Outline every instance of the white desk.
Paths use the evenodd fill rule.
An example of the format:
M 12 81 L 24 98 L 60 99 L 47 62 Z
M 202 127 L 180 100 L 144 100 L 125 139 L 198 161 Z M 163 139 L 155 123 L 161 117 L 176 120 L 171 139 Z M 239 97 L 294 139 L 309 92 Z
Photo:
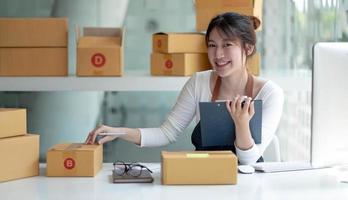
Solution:
M 103 168 L 96 177 L 92 178 L 67 177 L 45 177 L 45 164 L 40 164 L 40 175 L 41 176 L 0 183 L 0 200 L 29 200 L 33 199 L 52 200 L 87 200 L 91 199 L 134 200 L 141 200 L 146 199 L 153 200 L 157 199 L 164 200 L 168 199 L 173 200 L 180 200 L 187 199 L 191 200 L 220 199 L 236 200 L 237 199 L 248 199 L 252 200 L 261 199 L 267 200 L 274 199 L 281 200 L 288 199 L 295 200 L 304 199 L 308 200 L 333 199 L 348 199 L 348 184 L 337 182 L 335 176 L 330 175 L 330 169 L 291 172 L 271 173 L 267 174 L 257 173 L 249 175 L 242 174 L 238 174 L 238 185 L 180 186 L 169 186 L 161 185 L 159 164 L 146 164 L 150 169 L 154 169 L 154 183 L 130 184 L 112 184 L 110 178 L 112 167 L 112 163 L 106 163 Z

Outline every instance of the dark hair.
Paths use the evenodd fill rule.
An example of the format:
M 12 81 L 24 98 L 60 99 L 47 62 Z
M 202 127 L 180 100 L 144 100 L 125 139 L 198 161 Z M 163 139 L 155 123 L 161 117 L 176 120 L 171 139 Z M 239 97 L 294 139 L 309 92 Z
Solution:
M 240 40 L 242 45 L 242 49 L 245 50 L 246 44 L 249 44 L 255 46 L 254 50 L 250 55 L 254 54 L 256 50 L 256 36 L 255 31 L 260 25 L 260 20 L 253 16 L 247 16 L 232 12 L 228 12 L 215 16 L 210 22 L 205 37 L 206 43 L 208 46 L 209 37 L 212 30 L 216 28 L 221 31 L 229 37 L 234 39 L 236 38 Z

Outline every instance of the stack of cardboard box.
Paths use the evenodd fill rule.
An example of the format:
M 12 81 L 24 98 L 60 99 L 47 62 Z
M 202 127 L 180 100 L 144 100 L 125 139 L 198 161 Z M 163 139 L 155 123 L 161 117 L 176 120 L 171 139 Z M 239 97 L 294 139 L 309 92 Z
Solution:
M 68 37 L 68 27 L 66 18 L 0 18 L 0 76 L 66 76 L 68 71 L 67 51 Z
M 0 108 L 0 156 L 1 160 L 0 169 L 0 182 L 12 180 L 26 177 L 37 176 L 39 173 L 39 135 L 27 134 L 26 110 L 22 109 Z
M 81 37 L 77 28 L 77 67 L 76 74 L 79 76 L 122 76 L 123 72 L 123 39 L 124 33 L 121 28 L 107 28 L 87 27 L 83 29 L 83 35 Z
M 206 31 L 210 22 L 212 18 L 219 14 L 227 12 L 234 12 L 250 16 L 255 16 L 262 21 L 262 1 L 264 0 L 213 0 L 215 1 L 207 0 L 196 0 L 195 8 L 196 12 L 196 31 Z M 250 73 L 256 75 L 260 75 L 260 53 L 256 52 L 248 61 L 247 65 Z M 256 31 L 262 31 L 262 23 L 261 24 Z
M 163 75 L 186 76 L 191 75 L 195 72 L 210 69 L 210 65 L 207 54 L 207 49 L 205 43 L 205 35 L 201 33 L 157 33 L 153 35 L 153 43 L 152 47 L 153 52 L 151 55 L 151 75 Z

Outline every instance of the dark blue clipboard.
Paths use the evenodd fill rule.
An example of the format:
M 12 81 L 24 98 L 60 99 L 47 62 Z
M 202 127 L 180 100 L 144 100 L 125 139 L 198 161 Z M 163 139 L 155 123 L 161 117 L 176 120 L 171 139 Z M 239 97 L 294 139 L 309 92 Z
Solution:
M 201 141 L 203 147 L 222 146 L 233 146 L 235 138 L 235 126 L 233 120 L 230 115 L 228 111 L 226 106 L 226 102 L 199 102 L 200 111 Z M 251 133 L 254 140 L 256 144 L 260 144 L 262 135 L 262 100 L 254 100 L 255 113 L 251 120 L 249 124 Z

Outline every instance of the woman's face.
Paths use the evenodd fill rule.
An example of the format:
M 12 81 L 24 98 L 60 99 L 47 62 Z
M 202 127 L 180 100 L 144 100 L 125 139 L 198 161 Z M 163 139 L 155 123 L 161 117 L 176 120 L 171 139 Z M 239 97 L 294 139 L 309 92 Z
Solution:
M 214 71 L 221 77 L 225 77 L 237 71 L 245 70 L 245 63 L 246 57 L 244 51 L 241 46 L 241 42 L 238 40 L 233 40 L 227 37 L 222 31 L 218 31 L 215 27 L 211 32 L 209 37 L 208 46 L 208 57 Z

